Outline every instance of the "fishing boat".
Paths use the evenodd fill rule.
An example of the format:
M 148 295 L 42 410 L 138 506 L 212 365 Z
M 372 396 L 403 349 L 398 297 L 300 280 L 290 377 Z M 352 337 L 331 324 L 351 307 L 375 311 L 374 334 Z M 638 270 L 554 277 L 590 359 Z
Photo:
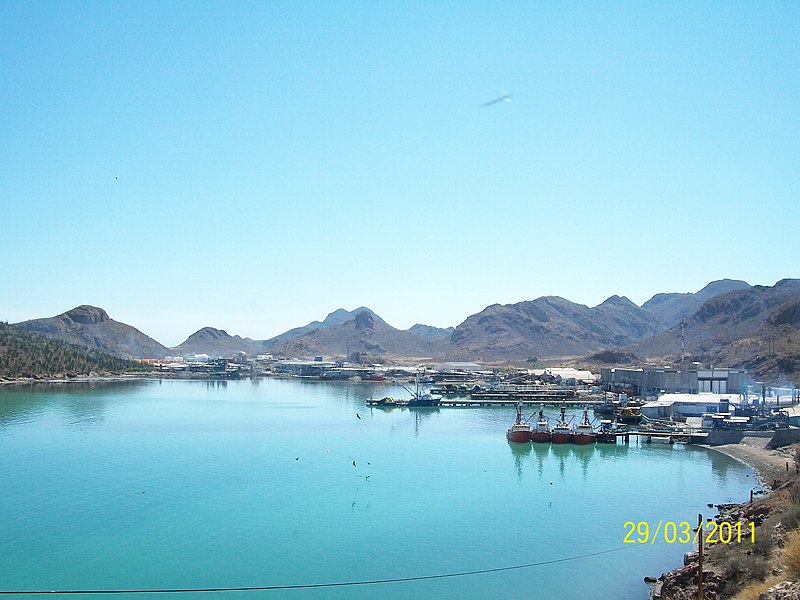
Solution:
M 526 419 L 524 418 L 522 404 L 518 403 L 516 407 L 516 417 L 514 422 L 508 430 L 506 434 L 508 441 L 516 443 L 523 443 L 530 442 L 532 438 L 532 433 L 530 425 Z
M 415 378 L 415 390 L 413 391 L 403 385 L 403 387 L 413 396 L 407 401 L 406 406 L 411 407 L 436 407 L 440 406 L 441 400 L 441 396 L 434 396 L 429 393 L 423 392 L 421 384 L 421 379 L 418 374 Z
M 625 424 L 638 425 L 642 419 L 642 414 L 639 406 L 631 405 L 623 407 L 617 416 L 617 421 Z
M 560 419 L 556 423 L 551 430 L 551 441 L 555 444 L 561 444 L 570 443 L 573 441 L 572 428 L 570 424 L 566 421 L 565 414 L 566 408 L 562 406 Z
M 599 443 L 610 443 L 615 444 L 617 440 L 615 422 L 609 419 L 604 419 L 600 421 L 600 426 L 596 434 L 596 441 Z
M 543 409 L 540 409 L 535 427 L 532 433 L 532 442 L 551 442 L 551 435 L 548 418 L 544 414 Z
M 594 443 L 596 439 L 596 434 L 588 416 L 588 410 L 584 410 L 581 420 L 575 428 L 572 438 L 572 443 L 584 445 Z

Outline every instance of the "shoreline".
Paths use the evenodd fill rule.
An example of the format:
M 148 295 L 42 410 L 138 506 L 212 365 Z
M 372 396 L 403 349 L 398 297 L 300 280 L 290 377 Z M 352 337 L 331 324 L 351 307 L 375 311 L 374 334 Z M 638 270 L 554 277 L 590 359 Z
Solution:
M 751 498 L 738 503 L 714 505 L 718 512 L 714 522 L 742 522 L 755 524 L 755 530 L 760 532 L 765 519 L 772 514 L 779 514 L 793 502 L 792 495 L 797 493 L 797 482 L 800 477 L 800 467 L 794 458 L 800 450 L 800 444 L 794 443 L 775 449 L 766 447 L 772 438 L 744 437 L 740 442 L 716 446 L 702 445 L 696 446 L 718 452 L 752 468 L 762 486 L 763 490 L 752 490 Z M 667 598 L 693 598 L 697 596 L 697 574 L 699 566 L 697 551 L 684 555 L 684 565 L 662 573 L 660 577 L 647 580 L 651 581 L 650 600 L 659 600 Z M 712 552 L 704 565 L 703 578 L 709 591 L 713 590 L 714 596 L 726 585 L 726 562 L 719 563 Z M 744 548 L 733 551 L 739 553 L 735 559 L 744 563 L 751 554 L 751 549 Z M 754 583 L 762 579 L 751 581 L 746 579 L 735 583 L 734 593 L 743 589 L 749 583 Z M 724 597 L 732 597 L 731 591 L 726 590 Z M 767 533 L 769 540 L 772 533 L 771 528 Z
M 770 438 L 749 438 L 745 437 L 741 442 L 714 446 L 706 445 L 699 445 L 708 450 L 716 451 L 753 468 L 757 475 L 760 482 L 769 494 L 773 492 L 787 481 L 797 476 L 797 468 L 793 468 L 794 462 L 794 444 L 777 449 L 766 448 Z

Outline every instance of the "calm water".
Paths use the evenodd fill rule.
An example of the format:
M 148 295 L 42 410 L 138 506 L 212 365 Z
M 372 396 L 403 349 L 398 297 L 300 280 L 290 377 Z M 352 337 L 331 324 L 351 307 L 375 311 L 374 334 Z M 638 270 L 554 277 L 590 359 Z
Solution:
M 712 514 L 706 503 L 742 501 L 756 484 L 752 470 L 719 454 L 680 446 L 511 446 L 503 437 L 514 409 L 368 409 L 365 402 L 370 396 L 408 396 L 393 385 L 265 380 L 226 383 L 165 381 L 2 388 L 0 399 L 0 589 L 144 589 L 298 585 L 407 578 L 478 571 L 564 559 L 623 547 L 615 552 L 525 568 L 436 579 L 340 587 L 206 594 L 202 597 L 316 599 L 403 598 L 484 599 L 534 593 L 535 597 L 644 599 L 648 593 L 642 579 L 682 564 L 683 545 L 622 545 L 624 521 L 696 520 L 698 513 Z

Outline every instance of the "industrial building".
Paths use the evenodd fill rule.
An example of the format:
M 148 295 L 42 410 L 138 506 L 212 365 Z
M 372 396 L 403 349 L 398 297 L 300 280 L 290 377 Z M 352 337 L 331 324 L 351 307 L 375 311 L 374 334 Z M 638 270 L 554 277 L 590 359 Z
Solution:
M 630 368 L 601 368 L 601 382 L 604 390 L 618 393 L 623 392 L 633 396 L 656 397 L 663 393 L 692 393 L 710 392 L 719 394 L 738 393 L 751 382 L 750 374 L 745 370 L 711 367 L 707 368 L 698 363 L 691 363 L 685 368 L 662 367 Z

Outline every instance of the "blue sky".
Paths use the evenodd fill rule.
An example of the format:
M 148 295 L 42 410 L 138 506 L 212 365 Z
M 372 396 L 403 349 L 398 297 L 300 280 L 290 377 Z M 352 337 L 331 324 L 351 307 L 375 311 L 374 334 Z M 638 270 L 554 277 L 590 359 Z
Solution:
M 338 309 L 367 305 L 394 326 L 457 324 L 488 305 L 558 295 L 592 307 L 615 293 L 641 304 L 657 292 L 695 292 L 712 280 L 728 277 L 764 285 L 800 275 L 797 246 L 800 207 L 800 4 L 793 2 L 40 2 L 0 0 L 0 203 L 4 224 L 0 241 L 0 319 L 13 322 L 60 313 L 79 304 L 95 304 L 167 345 L 176 345 L 204 325 L 262 340 Z M 480 107 L 506 91 L 513 101 Z

